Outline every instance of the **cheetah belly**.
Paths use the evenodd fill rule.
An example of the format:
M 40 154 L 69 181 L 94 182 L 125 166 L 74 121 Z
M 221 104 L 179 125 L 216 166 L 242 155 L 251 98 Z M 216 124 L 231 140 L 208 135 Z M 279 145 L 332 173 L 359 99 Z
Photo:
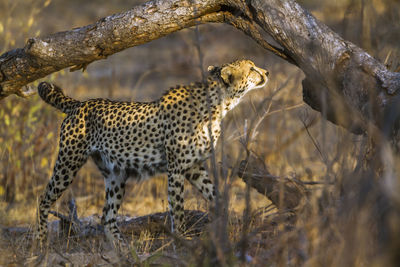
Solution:
M 146 141 L 133 139 L 135 136 L 128 133 L 124 135 L 118 134 L 113 134 L 106 138 L 101 137 L 96 140 L 91 155 L 97 166 L 105 177 L 114 176 L 119 176 L 125 178 L 131 177 L 138 180 L 142 180 L 152 176 L 158 173 L 163 173 L 167 171 L 167 163 L 166 156 L 161 137 L 155 143 L 150 140 Z M 139 135 L 142 133 L 140 129 L 136 134 Z M 132 139 L 136 141 L 126 141 Z M 111 145 L 109 140 L 113 140 Z M 160 133 L 154 133 L 160 136 Z M 118 140 L 125 140 L 123 142 Z
M 139 180 L 143 180 L 153 176 L 159 173 L 165 173 L 167 170 L 167 164 L 165 152 L 161 150 L 157 150 L 150 155 L 142 152 L 132 153 L 113 154 L 106 149 L 104 150 L 96 150 L 91 155 L 95 163 L 104 176 L 108 177 L 112 176 L 116 177 L 118 176 L 126 179 L 130 177 Z
M 103 123 L 99 123 L 91 143 L 91 156 L 102 173 L 105 177 L 114 176 L 119 176 L 125 178 L 131 177 L 140 180 L 153 176 L 158 173 L 163 173 L 167 171 L 167 163 L 165 150 L 163 144 L 163 137 L 162 128 L 158 123 L 154 122 L 156 117 L 152 117 L 152 121 L 145 116 L 141 116 L 139 119 L 129 122 L 121 120 L 111 125 Z M 99 120 L 103 117 L 100 116 Z

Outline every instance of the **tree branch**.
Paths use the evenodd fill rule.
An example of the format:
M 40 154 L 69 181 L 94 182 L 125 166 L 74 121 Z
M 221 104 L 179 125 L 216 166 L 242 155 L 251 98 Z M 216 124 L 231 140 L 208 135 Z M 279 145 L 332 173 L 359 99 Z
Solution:
M 171 1 L 158 0 L 137 6 L 126 12 L 109 16 L 100 20 L 93 24 L 67 31 L 53 34 L 46 37 L 29 39 L 24 48 L 12 50 L 0 56 L 0 99 L 12 94 L 23 96 L 30 95 L 30 92 L 23 92 L 22 87 L 29 83 L 47 75 L 65 68 L 72 67 L 70 71 L 84 70 L 91 62 L 105 58 L 124 49 L 146 43 L 187 27 L 207 23 L 228 23 L 243 31 L 254 39 L 262 46 L 286 60 L 291 60 L 282 51 L 268 44 L 261 36 L 254 24 L 240 17 L 236 17 L 228 11 L 223 11 L 222 8 L 225 2 L 220 0 L 194 1 Z
M 24 48 L 12 50 L 0 56 L 0 99 L 12 94 L 25 95 L 21 88 L 29 83 L 59 70 L 73 66 L 72 70 L 85 69 L 91 62 L 105 58 L 115 53 L 130 47 L 140 45 L 162 37 L 179 30 L 199 24 L 209 22 L 218 22 L 222 17 L 217 16 L 213 13 L 219 10 L 223 1 L 212 0 L 204 1 L 172 1 L 156 0 L 137 6 L 126 12 L 109 16 L 100 20 L 93 24 L 68 31 L 56 33 L 46 37 L 29 39 Z

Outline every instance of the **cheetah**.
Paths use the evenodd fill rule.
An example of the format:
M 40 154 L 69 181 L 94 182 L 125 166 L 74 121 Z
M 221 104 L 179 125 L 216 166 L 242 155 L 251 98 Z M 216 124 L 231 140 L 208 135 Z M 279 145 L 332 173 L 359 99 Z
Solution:
M 199 191 L 205 199 L 212 201 L 215 196 L 215 188 L 202 164 L 210 156 L 211 146 L 215 146 L 221 131 L 221 121 L 226 114 L 237 105 L 245 94 L 252 89 L 264 87 L 268 80 L 269 71 L 256 67 L 251 60 L 239 60 L 219 67 L 209 66 L 206 82 L 171 88 L 158 100 L 146 103 L 134 102 L 121 102 L 104 99 L 93 99 L 81 102 L 64 95 L 61 88 L 46 82 L 40 83 L 38 87 L 39 95 L 44 101 L 67 114 L 62 124 L 60 132 L 59 151 L 52 176 L 39 202 L 38 213 L 38 239 L 41 244 L 46 241 L 48 216 L 51 207 L 72 182 L 78 171 L 90 156 L 104 177 L 105 185 L 105 202 L 103 210 L 102 220 L 107 238 L 113 242 L 123 240 L 116 223 L 116 217 L 124 196 L 126 180 L 130 177 L 141 180 L 159 173 L 168 173 L 168 198 L 172 231 L 180 232 L 184 224 L 184 202 L 183 195 L 185 177 Z

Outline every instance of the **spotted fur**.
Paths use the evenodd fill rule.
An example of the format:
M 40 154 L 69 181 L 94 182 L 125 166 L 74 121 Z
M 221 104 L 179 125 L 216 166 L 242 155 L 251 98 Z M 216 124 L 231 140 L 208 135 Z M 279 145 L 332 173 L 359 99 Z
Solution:
M 214 200 L 215 189 L 202 164 L 209 157 L 211 145 L 215 145 L 220 133 L 220 122 L 227 112 L 233 108 L 249 90 L 262 87 L 266 84 L 268 72 L 255 66 L 250 60 L 242 60 L 216 67 L 209 67 L 209 75 L 205 83 L 198 83 L 172 88 L 157 101 L 147 103 L 127 102 L 120 102 L 103 99 L 94 99 L 82 102 L 66 97 L 58 86 L 44 82 L 38 85 L 38 91 L 43 100 L 67 114 L 62 124 L 60 136 L 59 153 L 54 168 L 53 174 L 40 200 L 38 230 L 40 242 L 46 241 L 48 214 L 51 206 L 71 183 L 76 174 L 90 156 L 104 177 L 106 193 L 102 219 L 108 237 L 111 241 L 120 240 L 121 236 L 116 223 L 116 216 L 125 192 L 125 185 L 128 178 L 142 179 L 163 172 L 168 172 L 168 198 L 171 214 L 172 228 L 179 231 L 183 225 L 184 217 L 183 192 L 185 178 L 202 193 L 207 200 Z

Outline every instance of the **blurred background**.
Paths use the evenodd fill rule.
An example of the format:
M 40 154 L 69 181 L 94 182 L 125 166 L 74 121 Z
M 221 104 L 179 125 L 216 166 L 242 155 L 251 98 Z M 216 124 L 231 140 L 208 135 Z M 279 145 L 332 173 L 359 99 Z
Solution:
M 366 140 L 326 121 L 316 112 L 302 102 L 302 71 L 261 48 L 251 39 L 231 26 L 216 24 L 209 24 L 181 31 L 143 45 L 125 50 L 106 59 L 91 63 L 85 72 L 64 70 L 43 79 L 60 85 L 66 94 L 77 99 L 104 98 L 133 101 L 156 101 L 169 87 L 201 80 L 203 71 L 210 65 L 217 65 L 244 58 L 252 60 L 257 66 L 270 70 L 270 82 L 265 88 L 249 93 L 241 104 L 227 116 L 224 122 L 224 134 L 217 146 L 217 163 L 223 163 L 230 171 L 245 157 L 243 139 L 250 136 L 249 149 L 264 161 L 270 172 L 275 175 L 293 177 L 306 182 L 314 181 L 324 183 L 312 187 L 316 201 L 325 193 L 334 196 L 357 165 L 364 152 Z M 48 105 L 36 95 L 26 99 L 11 96 L 0 102 L 0 226 L 33 226 L 35 222 L 37 201 L 51 175 L 57 152 L 59 130 L 64 115 Z M 344 38 L 353 42 L 387 65 L 391 71 L 400 71 L 400 2 L 396 0 L 298 0 L 300 4 Z M 146 1 L 122 0 L 65 1 L 59 0 L 0 0 L 0 54 L 12 49 L 22 47 L 29 37 L 41 36 L 90 24 L 105 16 L 124 11 Z M 141 183 L 129 182 L 125 199 L 119 214 L 137 216 L 167 210 L 166 179 L 164 175 Z M 101 213 L 104 197 L 103 177 L 90 160 L 80 171 L 64 197 L 76 198 L 79 218 Z M 326 238 L 313 228 L 317 223 L 313 220 L 311 225 L 304 221 L 297 226 L 308 241 L 305 255 L 298 256 L 312 265 L 326 261 L 339 265 L 343 263 L 335 259 L 336 252 L 345 253 L 344 234 Z M 231 218 L 241 218 L 246 207 L 244 182 L 228 172 L 222 180 L 230 186 L 219 189 L 229 189 L 229 209 Z M 274 257 L 283 257 L 279 245 L 263 244 L 259 249 L 249 252 L 259 263 L 267 259 L 275 264 Z M 185 190 L 185 209 L 207 210 L 207 204 L 188 183 Z M 250 207 L 253 212 L 271 204 L 267 198 L 250 189 Z M 362 246 L 351 263 L 363 265 L 374 247 L 369 238 L 367 244 Z M 321 252 L 323 246 L 335 241 L 339 246 Z M 362 229 L 365 221 L 353 222 L 363 231 L 370 232 L 372 228 Z M 290 238 L 280 239 L 275 235 L 287 249 Z M 59 208 L 63 201 L 59 201 L 55 209 Z M 351 238 L 361 238 L 361 234 Z M 315 216 L 321 219 L 316 211 Z

